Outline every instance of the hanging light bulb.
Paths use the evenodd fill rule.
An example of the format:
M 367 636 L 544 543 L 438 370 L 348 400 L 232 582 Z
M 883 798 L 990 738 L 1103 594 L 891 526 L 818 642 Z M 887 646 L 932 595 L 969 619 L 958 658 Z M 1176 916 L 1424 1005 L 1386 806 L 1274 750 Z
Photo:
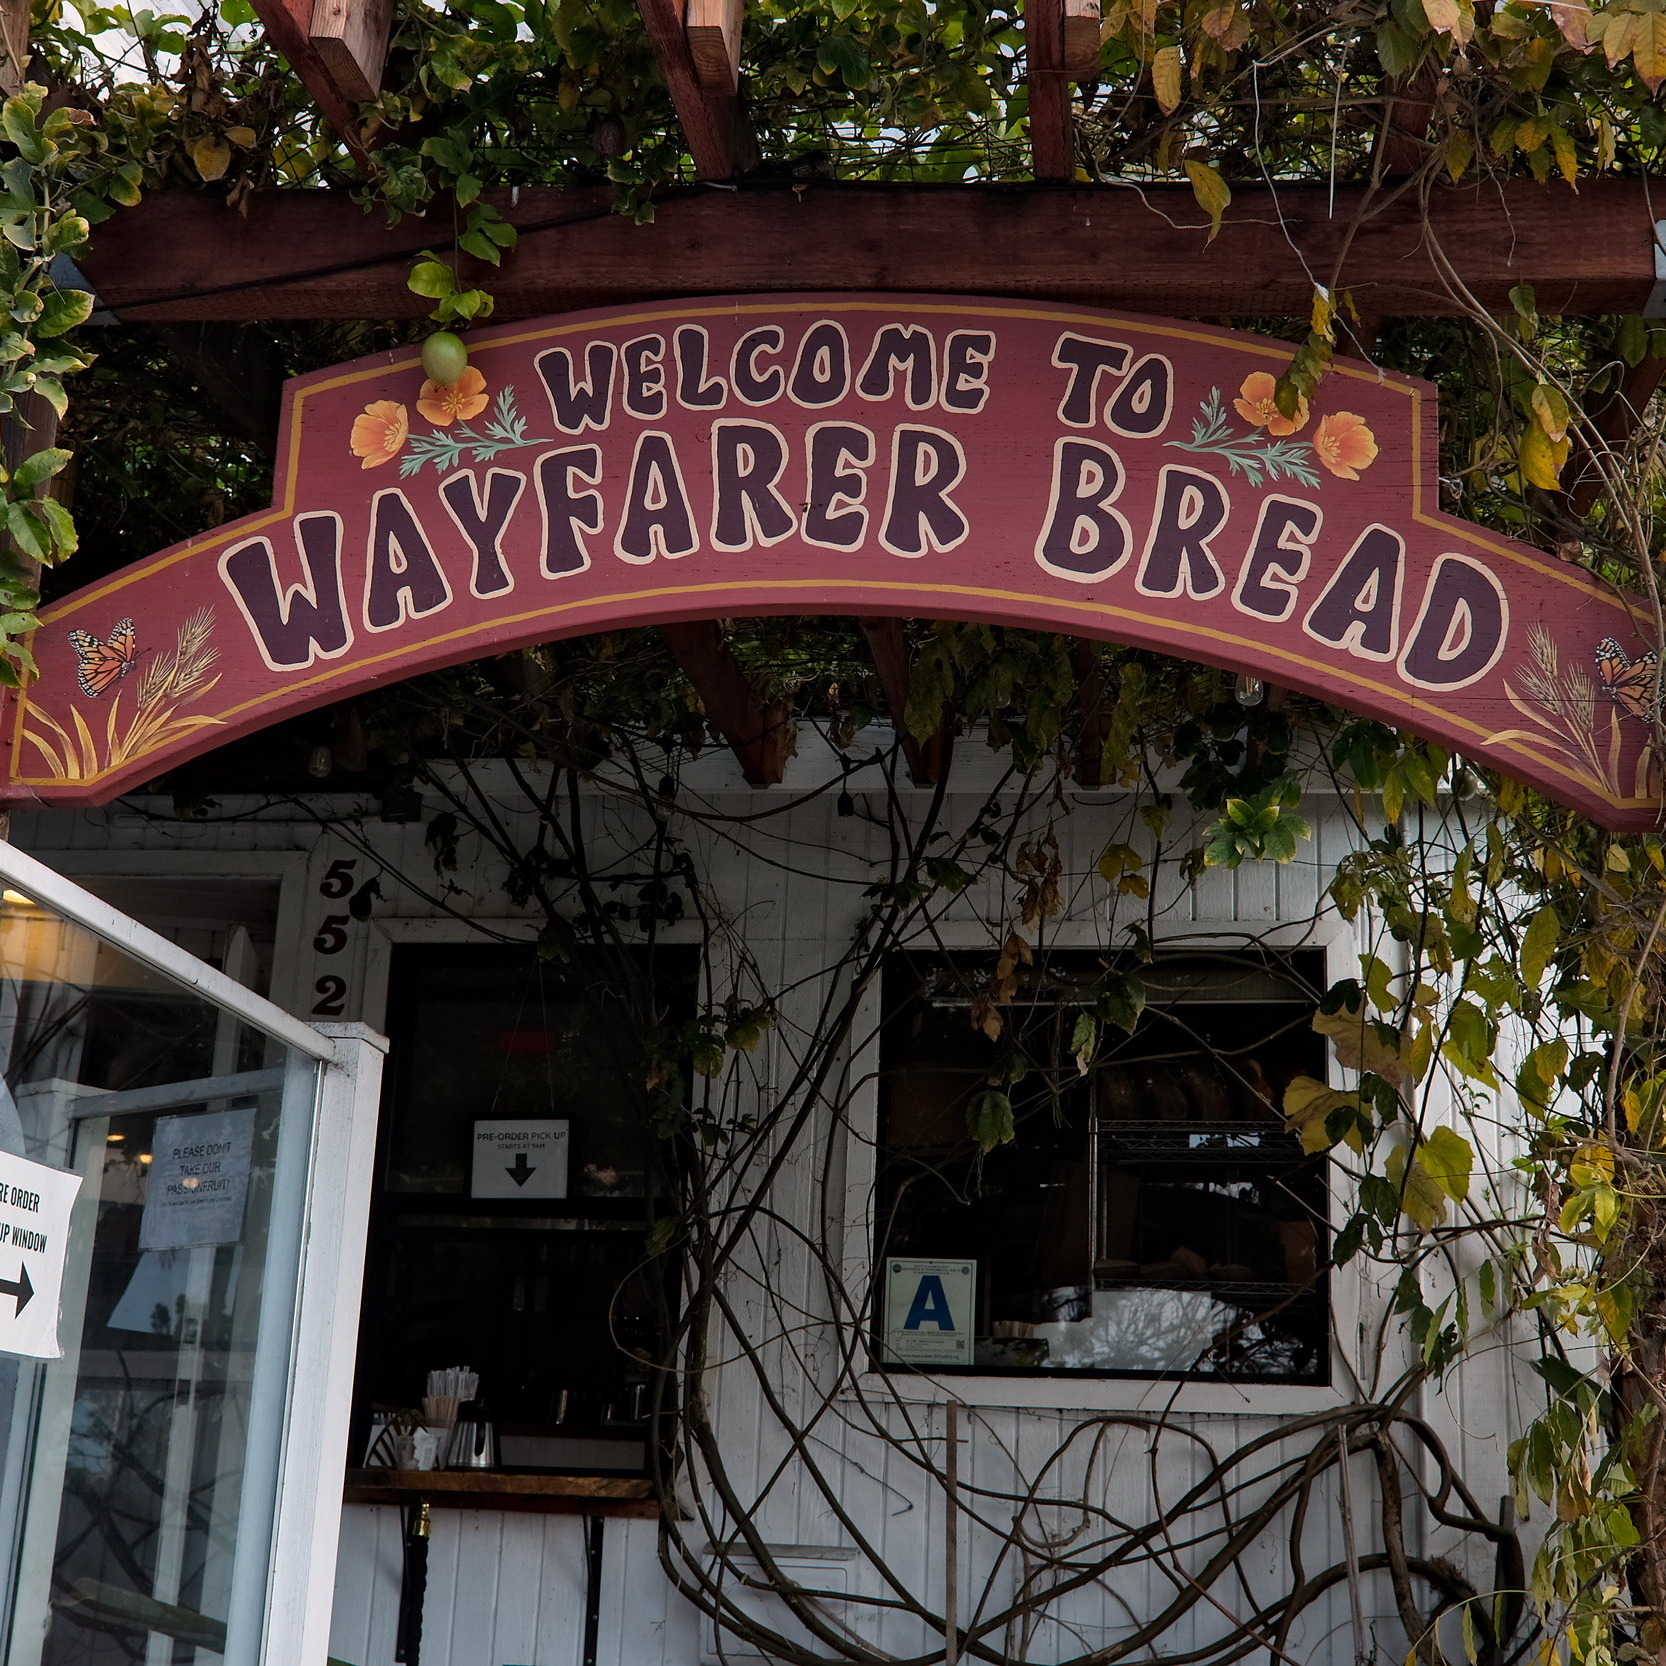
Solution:
M 318 779 L 325 779 L 333 772 L 334 762 L 331 748 L 324 745 L 318 745 L 311 750 L 307 766 L 309 774 Z
M 1247 673 L 1237 676 L 1234 692 L 1237 703 L 1247 708 L 1259 706 L 1265 697 L 1265 685 L 1261 679 Z

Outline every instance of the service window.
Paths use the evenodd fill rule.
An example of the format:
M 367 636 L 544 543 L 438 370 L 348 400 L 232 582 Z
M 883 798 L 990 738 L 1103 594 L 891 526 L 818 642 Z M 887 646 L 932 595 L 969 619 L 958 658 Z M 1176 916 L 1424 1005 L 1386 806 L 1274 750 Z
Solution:
M 379 1181 L 373 1205 L 361 1335 L 354 1463 L 366 1454 L 374 1412 L 397 1413 L 419 1407 L 430 1371 L 466 1367 L 477 1375 L 483 1414 L 495 1427 L 498 1469 L 533 1473 L 640 1474 L 646 1468 L 650 1374 L 639 1356 L 658 1354 L 671 1296 L 645 1252 L 646 1236 L 667 1192 L 657 1164 L 665 1147 L 649 1130 L 645 1111 L 644 988 L 665 1016 L 688 1009 L 693 951 L 663 948 L 626 965 L 609 956 L 543 962 L 529 946 L 407 946 L 396 951 L 391 979 Z
M 1123 969 L 1139 979 L 1147 1002 L 1131 1035 L 1105 1023 L 1093 1058 L 1077 1059 L 1077 1022 L 1119 968 L 1100 957 L 1054 954 L 1045 969 L 1027 969 L 994 1037 L 982 1025 L 988 956 L 901 956 L 886 972 L 876 1239 L 875 1358 L 883 1368 L 1190 1378 L 1316 1384 L 1328 1381 L 1326 1176 L 1324 1158 L 1305 1155 L 1278 1107 L 1293 1076 L 1326 1076 L 1326 1049 L 1309 1025 L 1324 974 L 1321 954 L 1309 950 L 1277 956 L 1186 955 Z M 1013 1139 L 983 1152 L 970 1129 L 990 1115 L 989 1092 L 1005 1092 L 1012 1106 Z

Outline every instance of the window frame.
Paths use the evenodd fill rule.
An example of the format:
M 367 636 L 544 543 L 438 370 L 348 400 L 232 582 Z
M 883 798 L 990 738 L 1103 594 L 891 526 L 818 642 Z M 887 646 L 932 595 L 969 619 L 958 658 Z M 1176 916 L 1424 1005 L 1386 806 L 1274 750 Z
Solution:
M 451 948 L 529 946 L 536 944 L 543 923 L 523 916 L 493 917 L 488 921 L 498 940 L 486 941 L 468 921 L 444 915 L 391 915 L 372 918 L 365 941 L 361 1006 L 385 1036 L 390 1010 L 394 959 L 399 950 L 409 947 Z M 373 1117 L 375 1156 L 365 1244 L 356 1273 L 361 1287 L 368 1276 L 375 1235 L 374 1217 L 379 1202 L 385 1201 L 383 1174 L 386 1100 L 381 1097 Z M 683 921 L 659 927 L 654 938 L 661 947 L 691 950 L 698 957 L 706 940 L 697 921 Z M 355 1325 L 350 1398 L 357 1423 L 362 1336 Z M 548 1473 L 584 1477 L 611 1476 L 615 1473 L 574 1465 Z M 655 1436 L 650 1430 L 644 1440 L 644 1474 L 648 1473 Z M 699 967 L 699 975 L 704 981 L 713 958 L 708 945 Z M 621 934 L 627 944 L 648 938 L 628 926 Z M 388 1080 L 397 1080 L 397 1069 L 390 1066 Z M 549 1210 L 560 1208 L 557 1200 L 550 1200 Z
M 1349 1404 L 1347 1338 L 1358 1335 L 1365 1308 L 1362 1278 L 1350 1269 L 1334 1269 L 1329 1277 L 1330 1381 L 1326 1386 L 1099 1376 L 1047 1372 L 984 1374 L 962 1368 L 937 1374 L 928 1367 L 879 1369 L 868 1353 L 849 1397 L 893 1398 L 924 1406 L 952 1402 L 979 1407 L 1060 1411 L 1292 1415 Z M 868 1310 L 880 1276 L 873 1249 L 876 1226 L 883 980 L 878 978 L 863 999 L 848 1077 L 855 1086 L 847 1112 L 843 1265 L 845 1278 L 868 1297 L 862 1306 Z M 1160 949 L 1232 952 L 1259 946 L 1276 949 L 1304 948 L 1323 952 L 1327 984 L 1354 972 L 1360 939 L 1355 927 L 1332 915 L 1319 921 L 1287 924 L 1201 919 L 1181 923 L 1156 939 Z M 1059 952 L 1106 950 L 1105 927 L 1097 919 L 1058 922 L 1048 934 L 1047 948 Z M 934 945 L 950 953 L 989 947 L 989 930 L 970 922 L 947 921 L 938 926 Z M 1333 1236 L 1346 1221 L 1347 1207 L 1334 1161 L 1327 1167 L 1327 1223 Z M 1327 1078 L 1340 1086 L 1345 1075 L 1327 1043 Z

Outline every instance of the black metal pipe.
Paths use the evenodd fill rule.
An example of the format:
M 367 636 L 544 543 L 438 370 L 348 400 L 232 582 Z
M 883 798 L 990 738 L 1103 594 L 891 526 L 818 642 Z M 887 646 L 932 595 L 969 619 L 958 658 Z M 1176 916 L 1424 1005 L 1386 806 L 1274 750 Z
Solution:
M 605 1518 L 599 1515 L 588 1515 L 585 1519 L 586 1583 L 582 1666 L 597 1666 Z

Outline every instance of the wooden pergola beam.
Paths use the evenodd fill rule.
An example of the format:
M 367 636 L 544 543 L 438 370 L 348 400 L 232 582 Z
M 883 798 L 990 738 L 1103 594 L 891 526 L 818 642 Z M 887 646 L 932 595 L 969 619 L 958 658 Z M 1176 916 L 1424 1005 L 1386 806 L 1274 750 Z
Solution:
M 738 97 L 739 50 L 744 0 L 638 0 L 638 7 L 698 173 L 704 179 L 727 180 L 755 163 L 755 148 L 743 118 Z
M 0 95 L 15 96 L 26 82 L 30 52 L 31 8 L 30 0 L 0 0 Z
M 708 94 L 731 98 L 738 94 L 742 31 L 744 24 L 744 0 L 688 0 L 686 30 L 690 50 L 698 80 Z
M 315 0 L 267 0 L 250 1 L 271 42 L 285 58 L 326 121 L 335 129 L 349 153 L 362 167 L 368 165 L 369 153 L 353 103 L 378 92 L 391 14 L 391 0 Z M 373 13 L 385 13 L 377 48 Z M 322 32 L 315 35 L 315 17 Z
M 1627 371 L 1617 387 L 1587 411 L 1599 447 L 1621 452 L 1629 443 L 1666 375 L 1666 360 L 1649 355 Z M 1576 429 L 1569 462 L 1563 474 L 1567 492 L 1564 508 L 1574 517 L 1581 520 L 1595 505 L 1603 489 L 1604 475 L 1583 433 Z
M 381 90 L 393 14 L 393 0 L 314 0 L 308 37 L 336 87 L 346 99 L 362 102 L 376 98 Z
M 1110 726 L 1110 712 L 1106 696 L 1101 661 L 1102 644 L 1078 638 L 1072 645 L 1072 660 L 1078 681 L 1078 706 L 1081 720 L 1076 751 L 1075 777 L 1084 788 L 1098 788 L 1104 784 L 1102 768 L 1104 745 Z
M 699 695 L 708 720 L 732 750 L 749 785 L 762 787 L 780 784 L 787 760 L 795 751 L 795 730 L 787 703 L 760 701 L 714 619 L 660 626 L 661 636 Z
M 1100 56 L 1100 0 L 1024 0 L 1024 22 L 1029 100 L 1028 121 L 1033 171 L 1037 179 L 1069 180 L 1075 177 L 1075 126 L 1072 109 L 1072 84 L 1096 75 Z
M 1022 296 L 1180 316 L 1305 316 L 1312 301 L 1310 270 L 1330 270 L 1360 206 L 1364 188 L 1315 186 L 1239 187 L 1214 242 L 1188 188 L 936 186 L 824 184 L 797 190 L 668 193 L 648 227 L 611 212 L 611 187 L 493 193 L 489 198 L 522 233 L 499 271 L 462 260 L 460 277 L 489 285 L 501 320 L 664 297 L 829 289 Z M 157 192 L 98 226 L 81 265 L 103 304 L 124 320 L 395 319 L 424 317 L 430 304 L 406 287 L 411 257 L 451 231 L 413 215 L 391 230 L 338 190 L 256 192 L 238 212 L 208 193 Z M 1403 192 L 1363 219 L 1347 247 L 1340 278 L 1362 310 L 1386 316 L 1453 315 L 1462 311 L 1430 258 L 1436 244 L 1481 305 L 1508 312 L 1512 287 L 1531 283 L 1542 314 L 1640 313 L 1655 287 L 1650 180 L 1585 181 L 1579 193 L 1526 180 L 1430 191 L 1427 222 L 1417 193 Z
M 857 620 L 902 746 L 911 779 L 918 785 L 935 784 L 941 772 L 945 753 L 952 740 L 943 727 L 923 745 L 906 727 L 911 683 L 911 660 L 900 618 L 862 618 Z
M 163 321 L 150 327 L 208 396 L 230 420 L 237 431 L 269 453 L 276 453 L 283 382 L 288 372 L 271 340 L 243 325 L 222 322 L 178 323 Z
M 1068 180 L 1074 176 L 1074 125 L 1071 108 L 1071 88 L 1064 71 L 1062 0 L 1024 0 L 1024 24 L 1028 93 L 1028 124 L 1033 172 L 1038 180 Z
M 1387 100 L 1384 120 L 1378 134 L 1378 143 L 1374 166 L 1380 178 L 1387 180 L 1401 179 L 1419 172 L 1430 156 L 1428 136 L 1440 85 L 1440 69 L 1427 65 L 1395 88 Z

